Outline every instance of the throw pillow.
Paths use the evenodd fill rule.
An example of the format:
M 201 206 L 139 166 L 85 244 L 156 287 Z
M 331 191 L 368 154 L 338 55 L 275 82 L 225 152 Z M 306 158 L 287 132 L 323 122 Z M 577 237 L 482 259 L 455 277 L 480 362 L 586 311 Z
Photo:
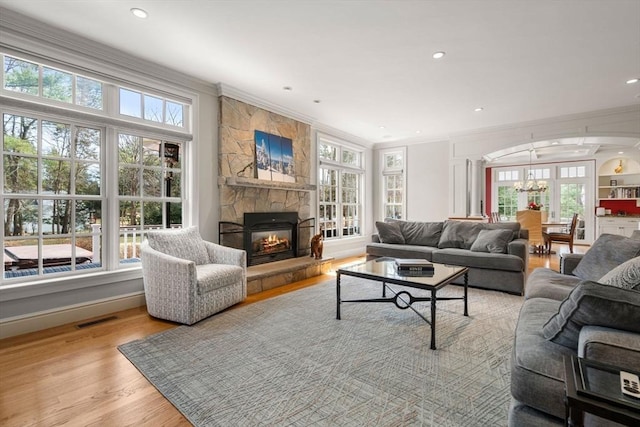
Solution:
M 640 292 L 632 290 L 618 288 L 590 281 L 583 281 L 578 284 L 561 304 L 558 312 L 547 321 L 543 328 L 543 335 L 546 339 L 567 347 L 577 350 L 580 331 L 585 325 L 600 326 L 640 333 Z
M 625 262 L 609 272 L 600 279 L 600 283 L 606 284 L 622 288 L 640 290 L 640 257 L 635 257 Z
M 405 240 L 401 232 L 399 224 L 396 222 L 383 222 L 377 221 L 376 226 L 379 235 L 379 239 L 381 243 L 399 244 L 404 244 Z
M 453 221 L 447 220 L 444 224 L 442 233 L 438 244 L 438 248 L 455 248 L 470 249 L 473 243 L 482 229 L 482 224 L 468 221 Z
M 427 222 L 409 221 L 391 220 L 391 222 L 396 222 L 400 228 L 406 244 L 411 245 L 415 245 L 437 247 L 440 239 L 443 227 L 443 222 Z
M 471 251 L 476 252 L 505 253 L 507 252 L 507 246 L 513 237 L 513 231 L 506 229 L 496 229 L 494 230 L 481 230 L 470 248 Z
M 209 256 L 204 241 L 200 235 L 197 227 L 189 227 L 180 229 L 170 229 L 145 232 L 151 248 L 175 257 L 192 261 L 197 265 L 209 263 Z
M 637 257 L 640 253 L 640 239 L 634 239 L 620 235 L 606 234 L 602 234 L 585 254 L 573 271 L 572 274 L 584 280 L 600 281 L 603 276 L 621 264 L 632 258 Z

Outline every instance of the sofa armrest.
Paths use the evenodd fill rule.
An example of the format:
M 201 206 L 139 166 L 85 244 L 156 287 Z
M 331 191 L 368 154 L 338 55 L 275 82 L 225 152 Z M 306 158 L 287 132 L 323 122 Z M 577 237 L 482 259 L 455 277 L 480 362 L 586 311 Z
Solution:
M 580 332 L 578 346 L 578 356 L 591 360 L 614 365 L 623 368 L 634 368 L 640 366 L 640 334 L 616 329 L 596 326 L 584 326 Z
M 573 271 L 577 266 L 580 261 L 585 254 L 572 254 L 562 253 L 560 256 L 560 273 L 564 274 L 571 275 Z
M 528 272 L 528 265 L 529 249 L 528 240 L 522 239 L 516 239 L 508 243 L 507 249 L 507 253 L 511 255 L 515 255 L 519 257 L 523 260 L 524 264 L 524 272 Z

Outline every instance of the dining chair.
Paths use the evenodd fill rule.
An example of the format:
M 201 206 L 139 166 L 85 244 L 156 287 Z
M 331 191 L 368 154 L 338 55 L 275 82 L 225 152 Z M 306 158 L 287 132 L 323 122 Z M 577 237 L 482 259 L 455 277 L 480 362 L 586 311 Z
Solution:
M 568 243 L 570 251 L 570 253 L 573 253 L 573 246 L 574 238 L 578 222 L 578 213 L 574 213 L 571 223 L 565 227 L 565 231 L 561 232 L 556 232 L 544 233 L 545 246 L 545 250 L 550 253 L 551 247 L 552 242 Z
M 501 222 L 500 221 L 500 217 L 499 212 L 491 212 L 490 222 L 495 223 Z

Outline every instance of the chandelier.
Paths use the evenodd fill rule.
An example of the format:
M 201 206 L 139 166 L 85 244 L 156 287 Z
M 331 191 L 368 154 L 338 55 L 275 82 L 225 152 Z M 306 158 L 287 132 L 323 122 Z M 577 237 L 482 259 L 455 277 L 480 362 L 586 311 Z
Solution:
M 530 159 L 529 166 L 529 173 L 527 179 L 524 183 L 520 181 L 514 183 L 514 188 L 517 192 L 538 193 L 544 192 L 547 190 L 548 186 L 546 181 L 539 181 L 534 178 L 532 170 L 532 153 L 533 149 L 529 149 L 529 154 Z

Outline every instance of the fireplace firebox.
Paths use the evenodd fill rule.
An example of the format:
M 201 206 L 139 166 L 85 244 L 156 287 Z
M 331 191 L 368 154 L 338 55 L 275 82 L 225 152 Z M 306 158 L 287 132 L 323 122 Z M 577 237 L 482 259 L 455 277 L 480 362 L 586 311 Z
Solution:
M 248 265 L 254 265 L 296 257 L 297 252 L 296 247 L 297 242 L 298 216 L 297 212 L 268 212 L 266 213 L 244 213 L 244 247 L 247 252 L 248 261 Z
M 249 266 L 296 257 L 311 256 L 310 241 L 315 229 L 315 218 L 300 220 L 297 212 L 265 212 L 261 213 L 244 213 L 244 225 L 233 222 L 223 221 L 219 222 L 219 241 L 221 245 L 245 250 L 247 254 L 247 265 Z

